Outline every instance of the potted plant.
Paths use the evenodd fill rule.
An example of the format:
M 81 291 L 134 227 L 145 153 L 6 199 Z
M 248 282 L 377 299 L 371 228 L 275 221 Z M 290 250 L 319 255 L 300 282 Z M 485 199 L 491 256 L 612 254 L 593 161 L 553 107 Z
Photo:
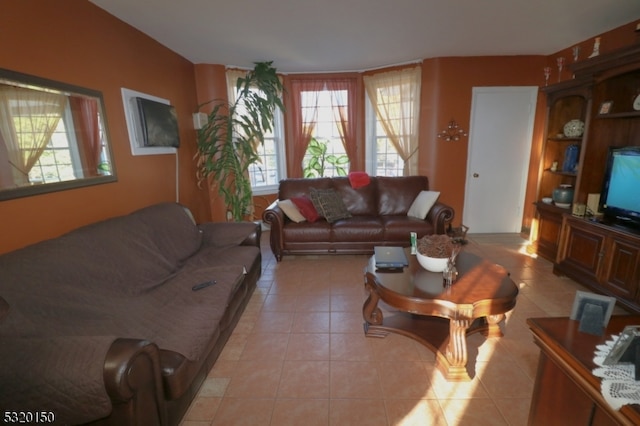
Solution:
M 323 177 L 328 164 L 334 167 L 338 176 L 347 176 L 347 170 L 344 166 L 350 161 L 346 155 L 340 155 L 328 154 L 328 141 L 320 141 L 314 137 L 310 141 L 307 150 L 309 156 L 307 161 L 303 170 L 303 176 L 306 178 Z
M 215 184 L 233 220 L 241 221 L 249 214 L 252 203 L 252 192 L 248 169 L 250 165 L 261 160 L 255 149 L 264 142 L 264 134 L 272 130 L 275 107 L 283 108 L 281 97 L 283 86 L 271 62 L 256 62 L 253 70 L 249 71 L 244 78 L 238 78 L 236 87 L 237 97 L 233 103 L 223 100 L 213 100 L 199 106 L 199 109 L 208 104 L 214 104 L 206 123 L 197 133 L 197 173 L 199 182 L 209 179 Z

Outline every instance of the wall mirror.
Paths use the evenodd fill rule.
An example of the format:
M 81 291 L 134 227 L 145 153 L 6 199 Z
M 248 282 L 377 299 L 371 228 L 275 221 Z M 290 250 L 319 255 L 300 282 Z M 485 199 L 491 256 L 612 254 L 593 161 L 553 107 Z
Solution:
M 109 143 L 102 94 L 96 91 L 0 68 L 0 200 L 4 200 L 98 184 L 113 182 L 117 180 Z

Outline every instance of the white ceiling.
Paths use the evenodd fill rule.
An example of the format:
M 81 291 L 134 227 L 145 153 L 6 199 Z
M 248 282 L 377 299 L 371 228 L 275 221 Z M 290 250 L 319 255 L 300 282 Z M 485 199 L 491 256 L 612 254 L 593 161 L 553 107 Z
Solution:
M 624 24 L 640 19 L 640 0 L 271 0 L 90 0 L 95 4 L 146 34 L 194 63 L 219 64 L 250 68 L 254 62 L 271 60 L 280 72 L 319 72 L 364 70 L 405 63 L 433 57 L 507 55 L 548 55 Z

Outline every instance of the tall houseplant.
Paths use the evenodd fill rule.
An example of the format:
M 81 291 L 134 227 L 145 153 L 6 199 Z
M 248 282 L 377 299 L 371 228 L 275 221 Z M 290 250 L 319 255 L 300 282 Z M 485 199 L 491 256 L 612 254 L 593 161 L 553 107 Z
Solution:
M 273 130 L 273 120 L 276 107 L 283 109 L 281 97 L 283 86 L 271 62 L 257 62 L 253 70 L 248 72 L 244 78 L 238 78 L 236 88 L 237 96 L 234 102 L 228 102 L 224 100 L 213 100 L 202 105 L 214 104 L 206 123 L 198 132 L 197 171 L 199 182 L 210 179 L 215 185 L 234 221 L 242 221 L 250 211 L 252 200 L 251 182 L 248 173 L 249 166 L 261 160 L 256 151 L 258 144 L 264 143 L 264 134 Z

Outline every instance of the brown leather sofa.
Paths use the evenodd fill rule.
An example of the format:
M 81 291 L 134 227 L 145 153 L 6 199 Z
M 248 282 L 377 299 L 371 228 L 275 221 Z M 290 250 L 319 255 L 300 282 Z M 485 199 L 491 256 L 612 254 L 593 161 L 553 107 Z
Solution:
M 196 225 L 187 209 L 175 203 L 164 203 L 81 228 L 59 237 L 0 256 L 0 406 L 5 410 L 46 413 L 45 423 L 108 425 L 178 425 L 238 321 L 261 275 L 260 227 L 253 223 L 208 223 Z M 194 291 L 192 287 L 212 280 L 216 283 Z
M 416 232 L 419 238 L 425 235 L 445 233 L 454 216 L 453 208 L 439 202 L 435 203 L 424 220 L 406 215 L 415 199 L 421 191 L 429 190 L 428 178 L 424 176 L 409 176 L 405 177 L 370 177 L 370 183 L 354 189 L 348 177 L 304 179 L 285 179 L 280 182 L 278 199 L 263 212 L 262 218 L 270 227 L 270 246 L 277 260 L 281 261 L 284 255 L 301 254 L 371 254 L 375 246 L 393 245 L 394 246 L 410 246 L 410 232 Z M 323 219 L 313 222 L 306 221 L 297 223 L 289 219 L 278 205 L 278 200 L 285 200 L 303 196 L 310 197 L 311 188 L 322 189 L 334 189 L 339 195 L 351 216 L 331 223 Z

